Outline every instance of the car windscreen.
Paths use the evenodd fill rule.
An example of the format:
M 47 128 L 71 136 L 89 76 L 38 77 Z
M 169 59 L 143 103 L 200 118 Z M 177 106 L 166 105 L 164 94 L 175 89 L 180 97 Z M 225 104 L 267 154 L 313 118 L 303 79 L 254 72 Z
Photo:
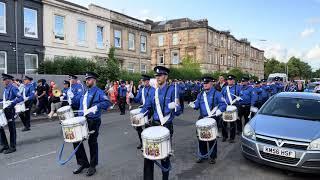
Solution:
M 284 117 L 301 119 L 310 120 L 315 120 L 320 121 L 320 100 L 310 99 L 295 98 L 281 97 L 275 97 L 268 101 L 259 112 L 259 114 L 263 114 L 266 115 Z

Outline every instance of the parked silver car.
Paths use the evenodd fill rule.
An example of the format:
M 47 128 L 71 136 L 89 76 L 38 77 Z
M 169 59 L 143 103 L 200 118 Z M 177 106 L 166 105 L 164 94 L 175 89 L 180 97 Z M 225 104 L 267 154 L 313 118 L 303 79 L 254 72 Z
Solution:
M 257 162 L 275 167 L 298 172 L 313 173 L 320 173 L 320 94 L 299 92 L 286 93 L 284 92 L 273 96 L 266 102 L 253 119 L 252 119 L 245 125 L 241 140 L 241 147 L 243 155 L 247 158 Z

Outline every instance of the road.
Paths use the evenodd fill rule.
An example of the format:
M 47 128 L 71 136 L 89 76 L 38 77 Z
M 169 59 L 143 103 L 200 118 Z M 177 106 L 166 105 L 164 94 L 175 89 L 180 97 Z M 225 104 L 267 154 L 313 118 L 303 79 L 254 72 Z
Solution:
M 129 123 L 128 115 L 121 116 L 116 112 L 112 112 L 103 115 L 99 138 L 99 164 L 97 168 L 97 173 L 93 177 L 87 178 L 84 173 L 77 175 L 73 175 L 72 171 L 76 166 L 75 159 L 63 166 L 58 165 L 56 161 L 57 152 L 63 141 L 59 123 L 56 121 L 46 121 L 34 124 L 31 131 L 27 132 L 21 132 L 21 128 L 18 128 L 17 145 L 17 152 L 9 155 L 0 154 L 0 180 L 67 180 L 80 179 L 137 180 L 142 179 L 143 165 L 143 157 L 141 151 L 137 150 L 136 147 L 138 140 L 136 132 Z M 240 151 L 239 138 L 237 136 L 237 143 L 233 144 L 226 142 L 222 143 L 220 138 L 218 142 L 218 157 L 216 165 L 211 165 L 206 162 L 201 164 L 195 163 L 197 147 L 197 142 L 194 125 L 199 113 L 188 108 L 183 115 L 175 119 L 174 134 L 174 146 L 175 154 L 172 160 L 173 169 L 170 175 L 171 179 L 191 180 L 198 179 L 233 180 L 291 180 L 320 179 L 313 175 L 295 174 L 290 176 L 280 170 L 254 163 L 243 158 Z M 161 179 L 161 173 L 158 167 L 155 165 L 155 179 Z M 71 145 L 67 143 L 65 151 L 65 156 L 71 152 Z

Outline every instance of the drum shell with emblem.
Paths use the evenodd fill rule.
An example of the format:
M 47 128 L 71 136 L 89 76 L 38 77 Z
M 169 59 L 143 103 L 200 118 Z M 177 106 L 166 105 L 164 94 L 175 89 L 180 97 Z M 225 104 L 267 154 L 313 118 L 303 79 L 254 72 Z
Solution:
M 7 123 L 7 118 L 6 118 L 4 110 L 0 110 L 0 127 L 5 127 L 6 126 L 8 122 Z
M 171 151 L 170 135 L 170 131 L 165 127 L 161 126 L 155 126 L 144 129 L 141 135 L 142 135 L 143 149 L 143 155 L 146 159 L 153 160 L 159 160 L 164 159 L 169 156 L 169 154 Z
M 137 127 L 144 126 L 148 121 L 148 116 L 144 116 L 144 117 L 139 119 L 135 117 L 135 115 L 140 114 L 141 108 L 136 108 L 138 109 L 131 110 L 130 113 L 130 118 L 131 124 L 133 127 Z
M 238 114 L 237 107 L 232 105 L 228 105 L 225 112 L 223 112 L 222 117 L 223 121 L 228 122 L 233 122 L 237 120 L 238 116 Z
M 59 118 L 61 121 L 69 119 L 74 118 L 74 113 L 71 107 L 72 106 L 64 106 L 62 107 L 57 110 L 57 114 Z
M 77 117 L 76 117 L 62 121 L 61 123 L 64 140 L 65 142 L 70 143 L 74 143 L 82 141 L 88 138 L 89 134 L 87 122 L 85 117 L 81 116 Z
M 15 112 L 18 113 L 22 113 L 26 111 L 26 107 L 24 102 L 16 104 L 14 108 L 15 108 Z
M 217 124 L 215 119 L 211 118 L 204 118 L 202 119 L 201 119 L 196 122 L 197 134 L 199 140 L 202 141 L 212 141 L 216 139 L 218 130 L 217 129 Z

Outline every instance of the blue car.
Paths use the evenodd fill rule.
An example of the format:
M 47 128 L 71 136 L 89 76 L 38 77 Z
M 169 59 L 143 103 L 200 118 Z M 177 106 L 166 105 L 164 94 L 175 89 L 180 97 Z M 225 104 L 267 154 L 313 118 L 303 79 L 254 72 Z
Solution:
M 241 144 L 242 154 L 248 159 L 267 165 L 291 171 L 309 173 L 320 173 L 320 94 L 300 92 L 284 92 L 272 96 L 262 107 L 255 116 L 245 125 L 241 140 Z

